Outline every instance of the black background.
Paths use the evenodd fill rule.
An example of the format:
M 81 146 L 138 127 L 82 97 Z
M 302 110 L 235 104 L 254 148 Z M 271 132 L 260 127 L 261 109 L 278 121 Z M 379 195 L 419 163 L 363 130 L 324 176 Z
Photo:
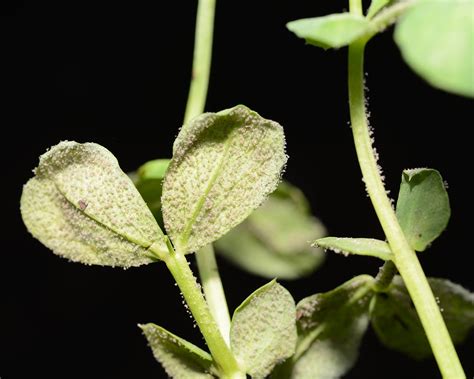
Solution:
M 18 212 L 21 187 L 31 175 L 40 154 L 61 140 L 93 141 L 104 145 L 115 154 L 126 172 L 151 159 L 170 156 L 172 143 L 183 118 L 191 67 L 195 10 L 195 1 L 113 2 L 75 1 L 14 1 L 2 10 L 2 174 L 2 251 L 0 281 L 0 378 L 159 378 L 164 376 L 136 326 L 137 322 L 155 322 L 203 346 L 203 341 L 182 305 L 180 295 L 164 265 L 158 264 L 127 270 L 81 266 L 56 257 L 26 232 Z M 346 1 L 219 1 L 217 8 L 213 65 L 206 111 L 216 111 L 242 103 L 285 126 L 290 160 L 284 177 L 302 188 L 310 200 L 314 213 L 324 221 L 331 235 L 384 238 L 362 183 L 349 128 L 346 89 L 346 50 L 325 51 L 305 45 L 284 28 L 289 20 L 338 12 L 348 7 Z M 468 218 L 471 199 L 470 170 L 471 143 L 465 134 L 472 121 L 472 102 L 431 88 L 404 64 L 388 30 L 369 44 L 367 55 L 369 109 L 388 189 L 396 196 L 402 169 L 424 166 L 438 168 L 448 182 L 453 214 L 449 227 L 429 251 L 419 255 L 428 275 L 450 279 L 474 290 Z M 346 378 L 439 377 L 434 360 L 415 362 L 382 346 L 370 330 L 364 340 L 359 361 Z M 376 274 L 379 262 L 369 258 L 329 256 L 323 268 L 307 279 L 284 283 L 297 300 L 316 292 L 325 291 L 360 273 Z M 266 280 L 244 273 L 220 260 L 221 271 L 231 310 Z M 469 378 L 474 375 L 473 337 L 458 350 Z

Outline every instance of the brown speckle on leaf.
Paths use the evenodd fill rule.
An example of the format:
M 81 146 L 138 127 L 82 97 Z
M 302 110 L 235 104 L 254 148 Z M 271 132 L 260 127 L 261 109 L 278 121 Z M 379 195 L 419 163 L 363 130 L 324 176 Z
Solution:
M 87 202 L 83 200 L 79 200 L 78 204 L 80 209 L 80 210 L 84 211 L 87 208 L 88 204 Z

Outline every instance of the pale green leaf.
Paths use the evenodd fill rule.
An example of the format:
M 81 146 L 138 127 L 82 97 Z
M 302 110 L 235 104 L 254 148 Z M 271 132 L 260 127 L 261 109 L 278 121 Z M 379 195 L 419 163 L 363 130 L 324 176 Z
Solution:
M 383 260 L 392 260 L 392 253 L 389 245 L 385 242 L 380 240 L 365 238 L 351 238 L 327 237 L 315 240 L 314 245 L 325 249 L 329 249 L 337 253 L 341 253 L 345 255 L 352 254 L 377 257 Z
M 135 173 L 130 174 L 136 187 L 159 223 L 162 224 L 161 207 L 162 184 L 165 174 L 170 162 L 170 159 L 157 159 L 144 163 Z
M 417 251 L 424 251 L 429 245 L 433 241 L 440 235 L 447 226 L 450 216 L 450 208 L 448 195 L 442 178 L 438 171 L 431 169 L 426 169 L 403 170 L 402 179 L 396 209 L 397 217 L 407 239 L 413 249 Z
M 215 243 L 218 251 L 227 258 L 244 269 L 255 274 L 270 278 L 295 279 L 309 274 L 324 261 L 324 253 L 319 249 L 312 249 L 308 242 L 325 234 L 325 228 L 318 220 L 310 215 L 304 196 L 297 188 L 286 182 L 282 182 L 276 191 L 272 193 L 263 205 L 257 209 L 241 224 L 230 231 Z
M 168 375 L 174 379 L 210 379 L 216 377 L 212 374 L 216 372 L 213 363 L 212 357 L 206 352 L 187 341 L 169 332 L 160 326 L 150 323 L 139 326 L 146 337 L 156 359 L 162 366 Z
M 296 353 L 292 359 L 292 364 L 282 368 L 288 373 L 287 378 L 296 379 L 336 379 L 341 377 L 351 369 L 357 359 L 359 347 L 369 322 L 369 306 L 373 293 L 371 289 L 373 278 L 367 275 L 362 275 L 354 278 L 333 290 L 328 292 L 314 295 L 301 300 L 297 306 L 297 316 L 298 338 Z
M 173 157 L 163 182 L 162 208 L 165 227 L 177 249 L 184 253 L 193 252 L 219 238 L 232 228 L 243 221 L 253 210 L 259 206 L 276 187 L 280 179 L 281 172 L 286 162 L 285 141 L 282 127 L 275 122 L 264 119 L 244 106 L 238 106 L 218 113 L 206 113 L 195 118 L 180 131 L 173 148 Z
M 350 13 L 342 13 L 338 14 L 333 14 L 321 17 L 302 19 L 287 23 L 287 28 L 301 38 L 305 39 L 307 43 L 326 49 L 331 48 L 339 48 L 350 44 L 371 30 L 371 24 L 367 19 L 362 16 L 355 15 Z
M 61 142 L 40 157 L 40 164 L 35 170 L 35 175 L 24 187 L 21 199 L 21 213 L 26 226 L 32 235 L 57 254 L 74 261 L 90 264 L 127 267 L 140 265 L 156 261 L 158 255 L 166 252 L 162 233 L 153 216 L 128 176 L 122 172 L 115 157 L 104 147 L 91 143 Z
M 394 0 L 372 0 L 372 1 L 367 12 L 367 18 L 369 19 L 373 18 L 376 14 Z
M 474 97 L 474 0 L 433 0 L 431 1 L 421 1 L 406 12 L 397 24 L 394 36 L 404 59 L 413 70 L 432 85 L 447 91 L 466 96 Z
M 285 200 L 291 201 L 297 209 L 303 213 L 307 214 L 311 214 L 310 205 L 304 194 L 299 188 L 292 184 L 287 181 L 283 180 L 279 184 L 277 188 L 270 196 Z
M 376 295 L 371 317 L 372 324 L 381 342 L 388 347 L 408 355 L 414 358 L 420 359 L 431 356 L 432 352 L 425 333 L 410 297 L 401 277 L 396 276 L 387 293 L 381 293 Z M 445 279 L 436 279 L 430 278 L 429 282 L 438 303 L 449 332 L 454 343 L 461 343 L 468 336 L 469 332 L 474 326 L 474 294 L 464 288 Z
M 232 351 L 243 369 L 255 379 L 267 377 L 276 365 L 294 354 L 296 341 L 295 304 L 291 294 L 274 280 L 252 293 L 235 311 L 232 320 L 230 338 Z

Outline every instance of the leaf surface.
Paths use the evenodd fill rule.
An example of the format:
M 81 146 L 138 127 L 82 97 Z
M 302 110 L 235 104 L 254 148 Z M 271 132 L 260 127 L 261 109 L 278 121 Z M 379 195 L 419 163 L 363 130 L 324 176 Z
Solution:
M 296 341 L 295 304 L 291 294 L 274 280 L 252 293 L 235 311 L 232 320 L 230 339 L 231 343 L 231 348 L 242 368 L 255 379 L 264 378 L 269 375 L 275 366 L 289 357 L 294 353 Z
M 182 128 L 174 144 L 172 159 L 163 184 L 162 208 L 165 227 L 174 244 L 182 253 L 190 253 L 216 240 L 242 221 L 265 200 L 268 195 L 277 187 L 281 173 L 287 159 L 285 152 L 285 141 L 282 127 L 275 122 L 263 118 L 246 107 L 241 105 L 218 113 L 206 113 L 195 118 Z
M 178 379 L 210 379 L 215 377 L 211 373 L 215 372 L 211 355 L 187 341 L 173 334 L 161 327 L 151 323 L 139 325 L 148 341 L 155 358 L 162 366 L 166 372 L 171 378 Z
M 21 213 L 26 226 L 32 235 L 57 254 L 74 261 L 90 264 L 127 267 L 136 266 L 156 261 L 161 254 L 166 254 L 167 249 L 163 241 L 163 234 L 142 198 L 127 175 L 121 170 L 115 157 L 105 147 L 92 143 L 81 144 L 65 141 L 55 146 L 41 156 L 39 165 L 35 170 L 35 175 L 24 187 L 21 199 Z

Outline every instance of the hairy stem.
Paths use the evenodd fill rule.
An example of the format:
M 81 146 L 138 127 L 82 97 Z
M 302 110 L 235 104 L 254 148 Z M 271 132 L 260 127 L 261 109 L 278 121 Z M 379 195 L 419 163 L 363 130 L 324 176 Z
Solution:
M 366 118 L 364 93 L 363 70 L 364 52 L 366 40 L 360 40 L 350 45 L 349 50 L 348 74 L 349 78 L 349 99 L 350 111 L 354 141 L 359 162 L 368 193 L 392 251 L 394 255 L 394 262 L 403 279 L 413 301 L 427 336 L 441 372 L 444 378 L 461 379 L 466 377 L 431 289 L 415 252 L 409 245 L 399 224 L 391 203 L 386 193 L 372 145 L 371 135 Z M 359 8 L 355 8 L 354 14 L 358 12 Z M 352 3 L 358 0 L 352 0 L 351 5 L 352 12 Z
M 212 356 L 221 371 L 221 377 L 231 379 L 244 379 L 246 375 L 242 373 L 234 356 L 223 338 L 206 302 L 200 288 L 194 276 L 184 255 L 180 251 L 175 251 L 167 239 L 169 254 L 164 260 L 179 287 L 184 298 L 208 346 Z
M 413 0 L 405 0 L 395 3 L 394 5 L 384 9 L 378 13 L 372 18 L 371 23 L 373 29 L 370 33 L 365 36 L 368 39 L 372 38 L 376 34 L 381 32 L 388 27 L 397 21 L 397 20 L 405 11 L 417 2 Z
M 199 0 L 196 19 L 192 75 L 184 119 L 184 125 L 204 111 L 208 88 L 211 64 L 215 6 L 216 0 Z M 196 253 L 197 264 L 207 303 L 207 311 L 211 311 L 208 319 L 212 319 L 212 327 L 217 326 L 220 337 L 226 345 L 230 346 L 230 318 L 226 299 L 218 269 L 212 244 L 210 244 Z M 197 324 L 206 339 L 208 323 Z M 212 350 L 208 342 L 212 355 L 216 359 Z M 227 351 L 232 354 L 227 346 Z M 232 357 L 234 363 L 236 358 Z M 189 305 L 193 313 L 192 306 Z
M 224 339 L 229 346 L 230 344 L 229 338 L 230 336 L 230 318 L 225 295 L 216 262 L 214 250 L 212 244 L 210 244 L 203 248 L 196 254 L 196 258 L 201 281 L 206 299 L 212 314 L 221 332 Z
M 207 95 L 212 55 L 213 29 L 214 24 L 215 4 L 215 0 L 199 0 L 196 21 L 193 62 L 191 83 L 185 112 L 184 123 L 203 112 Z
M 188 97 L 184 121 L 185 125 L 191 119 L 201 114 L 204 110 L 207 95 L 210 72 L 212 53 L 213 27 L 214 23 L 215 4 L 215 0 L 199 0 L 196 21 L 192 79 Z M 228 308 L 212 245 L 210 245 L 195 253 L 199 272 L 208 304 L 226 342 L 229 343 L 230 321 Z
M 377 275 L 375 279 L 374 288 L 375 292 L 385 292 L 390 285 L 397 271 L 395 264 L 390 260 L 385 262 L 383 266 L 381 266 Z

